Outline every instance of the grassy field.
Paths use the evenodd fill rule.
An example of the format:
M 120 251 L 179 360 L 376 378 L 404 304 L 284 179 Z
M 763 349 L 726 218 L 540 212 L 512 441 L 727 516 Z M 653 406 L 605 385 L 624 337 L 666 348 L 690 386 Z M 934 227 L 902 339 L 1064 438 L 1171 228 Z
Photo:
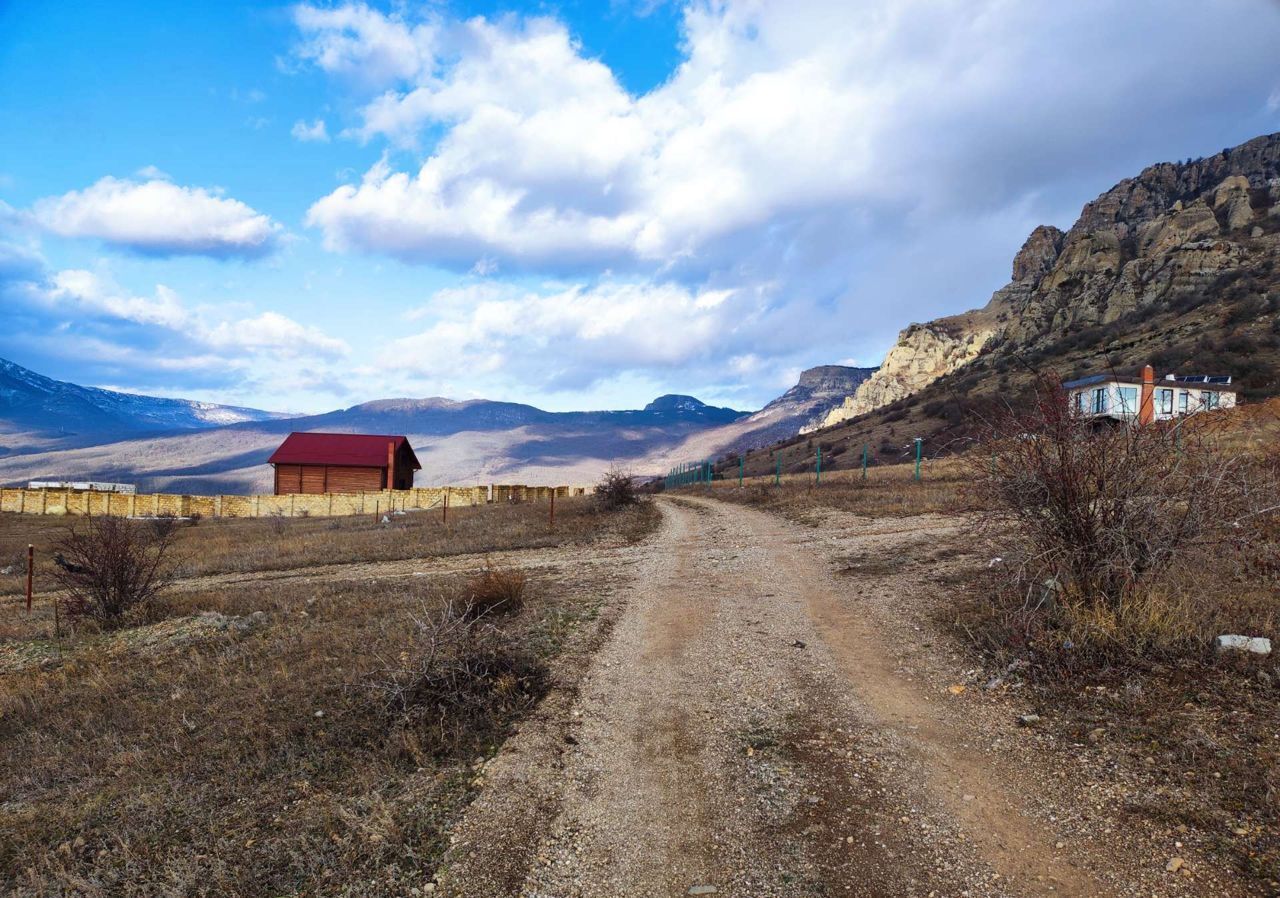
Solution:
M 823 510 L 842 511 L 871 517 L 960 512 L 971 506 L 972 501 L 966 494 L 966 462 L 955 457 L 929 461 L 921 466 L 921 480 L 916 481 L 914 464 L 871 466 L 865 479 L 859 469 L 823 472 L 820 483 L 813 474 L 784 474 L 776 485 L 773 477 L 747 477 L 739 487 L 736 476 L 714 481 L 710 488 L 705 484 L 682 487 L 671 492 L 674 496 L 686 492 L 706 495 L 779 513 L 799 522 L 813 523 L 820 518 L 814 514 Z
M 576 566 L 581 545 L 603 553 L 643 538 L 659 518 L 652 505 L 605 515 L 584 501 L 557 503 L 556 530 L 548 530 L 544 505 L 460 509 L 446 529 L 435 516 L 404 516 L 385 526 L 362 520 L 207 521 L 180 531 L 180 562 L 186 575 L 372 560 L 494 553 L 451 574 L 408 578 L 343 580 L 314 576 L 207 588 L 188 580 L 146 624 L 105 633 L 84 632 L 55 645 L 48 608 L 23 616 L 17 595 L 4 602 L 0 650 L 0 890 L 12 895 L 406 895 L 429 885 L 446 825 L 469 799 L 481 776 L 476 762 L 493 751 L 522 711 L 548 686 L 580 667 L 567 660 L 600 627 L 609 588 L 608 568 Z M 543 548 L 555 561 L 530 573 L 519 612 L 496 619 L 489 635 L 461 652 L 519 652 L 530 675 L 518 681 L 500 676 L 486 687 L 483 722 L 445 742 L 391 714 L 369 685 L 411 673 L 422 650 L 422 622 L 462 597 L 487 563 L 502 571 L 502 550 Z M 7 540 L 50 545 L 60 525 L 45 519 L 12 515 L 0 519 Z
M 371 516 L 319 518 L 204 519 L 194 526 L 184 524 L 177 530 L 176 557 L 179 576 L 188 577 L 239 571 L 279 570 L 325 564 L 391 560 L 586 543 L 628 536 L 624 531 L 638 519 L 597 515 L 588 496 L 557 500 L 554 532 L 548 524 L 549 503 L 525 503 L 449 508 L 447 524 L 438 509 L 392 516 L 386 525 Z M 0 513 L 0 595 L 20 593 L 25 587 L 25 556 L 27 544 L 35 545 L 37 590 L 50 583 L 55 545 L 70 527 L 85 525 L 84 519 Z

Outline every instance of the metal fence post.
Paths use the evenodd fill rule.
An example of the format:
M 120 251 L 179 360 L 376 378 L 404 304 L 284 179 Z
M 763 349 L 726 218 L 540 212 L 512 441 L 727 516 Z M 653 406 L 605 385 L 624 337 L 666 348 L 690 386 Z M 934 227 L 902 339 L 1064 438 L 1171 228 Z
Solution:
M 922 438 L 917 437 L 914 441 L 915 443 L 915 468 L 914 479 L 919 483 L 921 476 Z
M 776 453 L 775 456 L 776 461 L 775 470 L 775 485 L 780 485 L 781 457 L 780 453 Z
M 862 454 L 862 479 L 866 480 L 867 476 L 868 458 L 868 446 L 864 443 Z
M 816 484 L 820 484 L 822 465 L 822 451 L 820 443 L 817 448 L 816 474 L 815 481 Z
M 739 484 L 740 488 L 743 485 L 744 467 L 745 460 L 743 456 L 740 455 L 739 462 Z
M 27 553 L 27 565 L 26 588 L 26 610 L 29 614 L 32 610 L 33 590 L 34 545 L 29 543 Z

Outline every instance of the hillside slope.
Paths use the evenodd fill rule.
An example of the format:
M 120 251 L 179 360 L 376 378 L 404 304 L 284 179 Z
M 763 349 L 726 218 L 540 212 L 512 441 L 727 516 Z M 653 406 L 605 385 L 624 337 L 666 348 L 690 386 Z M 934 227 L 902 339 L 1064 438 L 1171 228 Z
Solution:
M 286 417 L 281 414 L 254 409 L 177 399 L 147 396 L 82 386 L 46 377 L 7 360 L 0 359 L 0 439 L 11 445 L 0 447 L 0 452 L 83 445 L 126 434 L 182 430 L 196 430 L 249 421 L 264 421 Z
M 439 398 L 378 400 L 319 415 L 244 422 L 200 431 L 171 429 L 165 433 L 125 432 L 97 444 L 11 454 L 0 458 L 0 483 L 16 483 L 31 479 L 92 479 L 134 482 L 145 488 L 198 493 L 264 491 L 270 488 L 271 472 L 265 460 L 286 435 L 293 430 L 406 434 L 423 465 L 420 483 L 511 481 L 556 482 L 592 482 L 614 462 L 631 463 L 680 442 L 694 433 L 730 424 L 747 416 L 746 412 L 706 405 L 691 396 L 662 396 L 641 410 L 552 413 L 524 404 L 482 400 L 456 401 Z
M 48 449 L 36 443 L 0 459 L 0 484 L 35 479 L 86 478 L 135 482 L 146 488 L 199 493 L 259 491 L 269 489 L 271 473 L 265 459 L 289 431 L 302 430 L 406 434 L 423 464 L 420 483 L 528 482 L 591 483 L 613 464 L 643 474 L 659 473 L 679 460 L 764 445 L 795 434 L 802 426 L 816 424 L 875 370 L 825 365 L 803 372 L 795 386 L 754 414 L 707 405 L 691 396 L 665 395 L 638 410 L 549 412 L 524 404 L 483 400 L 458 401 L 442 398 L 378 400 L 323 414 L 283 419 L 244 422 L 197 432 L 173 429 L 164 433 L 123 431 L 114 437 Z M 58 421 L 58 409 L 49 409 L 46 420 Z
M 1035 229 L 1013 261 L 1012 280 L 981 309 L 906 328 L 879 371 L 826 417 L 823 429 L 787 441 L 783 454 L 789 466 L 805 467 L 820 442 L 826 460 L 851 451 L 850 464 L 865 443 L 874 457 L 897 460 L 909 455 L 912 437 L 924 436 L 932 453 L 962 446 L 969 433 L 968 413 L 999 405 L 1028 389 L 1040 374 L 1066 378 L 1093 371 L 1136 370 L 1149 361 L 1159 372 L 1233 374 L 1246 402 L 1280 394 L 1280 134 L 1271 134 L 1200 160 L 1153 165 L 1086 204 L 1077 222 L 1066 233 L 1048 225 Z M 755 459 L 763 472 L 772 462 Z

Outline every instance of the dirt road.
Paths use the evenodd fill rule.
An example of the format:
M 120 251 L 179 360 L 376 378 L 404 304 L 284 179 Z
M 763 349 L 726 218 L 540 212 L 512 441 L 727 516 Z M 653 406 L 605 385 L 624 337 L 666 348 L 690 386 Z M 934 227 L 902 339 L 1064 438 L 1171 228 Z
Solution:
M 959 519 L 866 520 L 836 537 L 764 513 L 710 500 L 664 499 L 662 531 L 640 551 L 624 611 L 572 694 L 555 697 L 483 769 L 485 788 L 457 829 L 439 880 L 439 893 L 474 896 L 674 896 L 679 895 L 1042 896 L 1244 894 L 1227 873 L 1196 878 L 1166 872 L 1156 847 L 1150 859 L 1125 851 L 1123 839 L 1091 838 L 1087 825 L 1066 833 L 1036 784 L 1055 771 L 1029 769 L 1000 747 L 1020 735 L 1012 713 L 999 723 L 969 711 L 946 686 L 945 665 L 903 664 L 903 643 L 920 646 L 920 626 L 883 609 L 909 604 L 920 583 L 894 570 L 872 577 L 840 576 L 835 550 L 866 558 L 922 557 L 958 534 Z

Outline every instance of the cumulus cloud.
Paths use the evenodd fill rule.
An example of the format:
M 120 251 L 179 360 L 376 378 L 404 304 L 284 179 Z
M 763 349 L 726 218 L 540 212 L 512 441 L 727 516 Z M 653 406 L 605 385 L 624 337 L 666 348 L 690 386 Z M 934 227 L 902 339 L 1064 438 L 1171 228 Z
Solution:
M 244 390 L 252 384 L 309 364 L 323 367 L 350 353 L 345 342 L 273 311 L 238 316 L 219 305 L 190 305 L 171 287 L 158 283 L 150 293 L 140 294 L 122 287 L 105 271 L 51 268 L 39 253 L 0 238 L 0 301 L 11 326 L 0 331 L 0 356 L 24 359 L 46 373 L 101 383 L 127 378 L 131 389 L 181 390 L 198 389 Z
M 265 312 L 255 317 L 222 322 L 203 334 L 205 341 L 215 348 L 254 352 L 270 350 L 289 357 L 316 356 L 335 358 L 346 355 L 350 349 L 344 341 L 328 336 L 316 327 L 303 325 L 277 312 Z
M 88 188 L 37 201 L 32 208 L 33 219 L 46 230 L 63 237 L 92 238 L 141 254 L 160 256 L 189 255 L 250 258 L 266 255 L 276 248 L 282 229 L 266 215 L 239 201 L 204 188 L 179 186 L 153 174 L 148 180 L 136 180 L 105 177 Z
M 438 291 L 425 307 L 408 312 L 408 320 L 429 319 L 429 324 L 419 332 L 393 340 L 382 356 L 401 370 L 435 380 L 464 370 L 475 375 L 500 372 L 511 381 L 535 379 L 551 390 L 581 389 L 621 369 L 688 373 L 715 360 L 720 353 L 737 351 L 760 336 L 758 329 L 768 298 L 755 291 L 692 289 L 676 282 L 606 281 L 593 285 L 549 284 L 537 289 L 487 282 Z
M 340 135 L 384 149 L 368 171 L 313 202 L 306 219 L 331 250 L 367 252 L 489 277 L 540 274 L 569 280 L 550 290 L 469 288 L 466 299 L 438 300 L 418 318 L 429 326 L 393 347 L 406 356 L 431 344 L 463 346 L 475 370 L 510 371 L 513 385 L 586 382 L 621 371 L 680 374 L 773 383 L 801 366 L 853 356 L 872 363 L 906 323 L 981 305 L 1007 278 L 1012 255 L 1035 224 L 1070 225 L 1082 204 L 1149 163 L 1215 151 L 1267 129 L 1259 115 L 1274 91 L 1274 47 L 1280 44 L 1280 8 L 1253 0 L 1219 0 L 1212 16 L 1191 0 L 1091 0 L 1066 4 L 981 0 L 800 0 L 787 6 L 743 0 L 691 0 L 684 7 L 681 63 L 662 84 L 637 96 L 552 17 L 454 18 L 441 14 L 383 13 L 362 4 L 295 8 L 298 62 L 324 70 L 356 93 L 357 113 Z M 699 298 L 725 296 L 717 310 L 698 309 Z M 648 302 L 656 312 L 647 327 L 638 316 Z
M 309 124 L 303 120 L 296 121 L 291 130 L 292 137 L 303 142 L 328 142 L 330 139 L 324 119 L 320 118 Z
M 415 172 L 376 165 L 359 184 L 342 186 L 313 205 L 307 222 L 323 231 L 328 244 L 469 269 L 480 259 L 545 270 L 626 264 L 659 267 L 674 259 L 712 255 L 715 242 L 733 234 L 766 241 L 779 222 L 842 210 L 846 227 L 885 217 L 988 211 L 1088 171 L 1119 146 L 1157 144 L 1134 133 L 1158 119 L 1157 135 L 1185 138 L 1207 114 L 1227 117 L 1207 105 L 1172 115 L 1170 108 L 1242 87 L 1269 69 L 1280 17 L 1248 0 L 1222 0 L 1226 10 L 1207 18 L 1196 4 L 1092 2 L 1062 5 L 910 0 L 862 4 L 809 0 L 797 6 L 736 2 L 689 5 L 685 21 L 688 58 L 670 80 L 642 97 L 630 96 L 604 64 L 588 57 L 559 22 L 543 18 L 414 23 L 360 6 L 297 10 L 298 25 L 307 37 L 300 54 L 335 75 L 371 71 L 389 88 L 367 102 L 350 134 L 407 146 L 443 127 L 444 133 Z M 1243 35 L 1232 11 L 1259 21 Z M 1212 47 L 1229 45 L 1233 52 L 1212 58 Z M 1259 98 L 1233 101 L 1256 110 Z M 717 255 L 705 267 L 728 264 Z

